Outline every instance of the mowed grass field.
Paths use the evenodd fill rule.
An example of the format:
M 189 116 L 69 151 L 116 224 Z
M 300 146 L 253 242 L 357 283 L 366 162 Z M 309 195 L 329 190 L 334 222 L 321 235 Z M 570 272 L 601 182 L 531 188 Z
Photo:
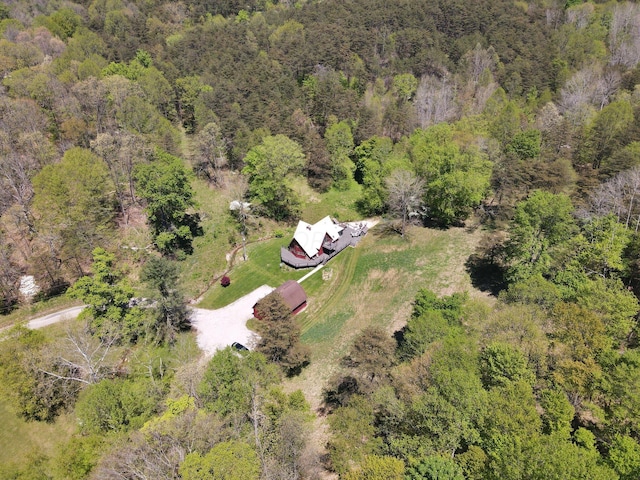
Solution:
M 242 252 L 238 251 L 236 255 L 236 265 L 228 274 L 231 280 L 231 284 L 225 288 L 218 283 L 214 284 L 199 303 L 197 307 L 214 309 L 223 307 L 263 285 L 278 286 L 287 280 L 298 280 L 309 270 L 295 270 L 285 265 L 281 266 L 280 261 L 280 248 L 289 242 L 284 238 L 275 238 L 248 245 L 247 250 L 248 261 L 242 261 Z
M 320 407 L 322 389 L 337 371 L 341 359 L 348 351 L 358 333 L 370 325 L 379 326 L 392 334 L 404 325 L 411 311 L 413 300 L 419 288 L 428 288 L 439 294 L 467 291 L 473 298 L 486 296 L 473 288 L 464 265 L 466 260 L 474 251 L 481 237 L 481 232 L 456 228 L 441 230 L 412 227 L 405 238 L 386 230 L 383 224 L 372 229 L 356 248 L 349 248 L 332 260 L 319 272 L 302 283 L 309 296 L 308 308 L 298 316 L 302 331 L 302 340 L 312 348 L 312 362 L 298 377 L 288 381 L 288 389 L 302 389 L 313 406 Z

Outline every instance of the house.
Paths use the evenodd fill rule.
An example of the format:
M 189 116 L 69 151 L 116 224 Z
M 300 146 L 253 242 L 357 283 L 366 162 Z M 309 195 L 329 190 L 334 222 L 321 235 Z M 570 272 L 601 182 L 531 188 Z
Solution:
M 309 224 L 303 221 L 299 222 L 291 242 L 288 249 L 298 258 L 313 258 L 324 253 L 335 251 L 337 241 L 345 228 L 333 222 L 328 215 L 313 225 Z
M 327 261 L 349 245 L 355 245 L 361 236 L 366 233 L 366 226 L 361 225 L 341 224 L 327 216 L 313 225 L 303 221 L 299 222 L 293 237 L 288 247 L 281 249 L 281 261 L 296 268 L 316 266 Z
M 292 314 L 296 314 L 303 310 L 307 305 L 307 298 L 306 293 L 300 284 L 292 279 L 284 283 L 275 289 L 270 295 L 279 294 L 282 298 L 284 302 L 289 308 Z M 254 317 L 260 318 L 259 314 L 256 311 L 257 302 L 253 308 Z

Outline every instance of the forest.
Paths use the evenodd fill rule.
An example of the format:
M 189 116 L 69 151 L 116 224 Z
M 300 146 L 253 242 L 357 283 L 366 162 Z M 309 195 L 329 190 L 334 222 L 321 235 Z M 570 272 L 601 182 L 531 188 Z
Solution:
M 5 0 L 0 3 L 0 424 L 0 478 L 18 480 L 115 479 L 236 480 L 465 480 L 639 479 L 640 475 L 640 7 L 636 2 L 565 0 L 75 0 Z M 345 222 L 374 217 L 379 222 L 357 248 L 343 252 L 305 285 L 310 297 L 308 309 L 293 317 L 277 296 L 267 297 L 249 326 L 262 336 L 250 351 L 220 350 L 210 358 L 201 354 L 191 330 L 192 306 L 220 308 L 264 283 L 300 278 L 302 274 L 278 265 L 278 253 L 301 218 L 312 223 L 328 215 Z M 87 305 L 78 318 L 38 330 L 25 327 L 26 320 L 73 305 Z M 24 278 L 31 278 L 35 289 L 26 295 Z

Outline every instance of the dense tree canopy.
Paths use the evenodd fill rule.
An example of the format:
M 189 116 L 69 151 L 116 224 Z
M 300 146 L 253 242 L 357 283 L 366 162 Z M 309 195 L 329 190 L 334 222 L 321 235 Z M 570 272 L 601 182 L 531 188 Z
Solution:
M 637 478 L 640 471 L 640 368 L 637 319 L 640 278 L 640 136 L 640 7 L 634 2 L 543 2 L 422 0 L 226 1 L 111 0 L 50 2 L 17 0 L 0 4 L 0 314 L 65 290 L 88 306 L 66 340 L 21 329 L 2 331 L 0 399 L 26 419 L 52 421 L 64 412 L 85 431 L 60 447 L 0 468 L 2 478 L 322 478 L 329 467 L 343 478 L 594 479 Z M 355 253 L 344 264 L 364 280 L 348 289 L 376 307 L 405 263 L 447 271 L 453 246 L 444 261 L 423 251 L 428 260 L 409 255 L 418 240 L 439 237 L 423 225 L 437 225 L 481 245 L 466 263 L 473 285 L 504 291 L 489 305 L 478 295 L 455 294 L 446 274 L 428 286 L 417 273 L 393 300 L 393 315 L 379 315 L 354 303 L 335 315 L 319 306 L 296 318 L 273 296 L 262 320 L 255 320 L 258 352 L 219 351 L 204 366 L 187 347 L 189 312 L 180 289 L 188 285 L 195 299 L 225 271 L 239 237 L 227 213 L 230 199 L 241 203 L 242 246 L 267 236 L 280 237 L 299 216 L 380 217 L 379 235 L 369 237 L 400 270 L 382 272 Z M 283 393 L 278 365 L 288 374 L 297 373 L 311 359 L 330 373 L 323 406 L 314 390 L 319 422 L 310 427 L 308 406 L 299 392 Z M 310 279 L 311 303 L 341 292 L 341 269 Z M 306 440 L 308 428 L 321 428 L 328 423 L 328 463 Z M 19 291 L 25 275 L 33 275 L 41 290 L 34 298 Z M 349 332 L 325 350 L 322 336 L 339 325 Z M 383 234 L 393 218 L 402 218 L 403 240 Z M 234 278 L 226 296 L 249 285 Z M 86 373 L 101 357 L 110 367 Z M 230 195 L 229 185 L 249 185 Z M 449 292 L 443 298 L 423 288 Z M 5 324 L 27 316 L 21 310 Z M 312 384 L 302 371 L 299 385 Z M 281 265 L 278 275 L 294 275 Z

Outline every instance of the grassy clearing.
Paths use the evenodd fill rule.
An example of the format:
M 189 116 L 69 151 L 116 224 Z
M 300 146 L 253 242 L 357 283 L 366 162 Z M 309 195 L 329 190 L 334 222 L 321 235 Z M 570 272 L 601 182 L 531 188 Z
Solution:
M 298 317 L 302 328 L 302 340 L 312 347 L 312 363 L 299 377 L 289 381 L 288 388 L 302 389 L 315 407 L 320 405 L 322 388 L 338 370 L 340 358 L 347 353 L 355 336 L 367 325 L 377 325 L 392 333 L 403 325 L 411 312 L 411 304 L 419 288 L 429 288 L 441 294 L 467 290 L 472 296 L 484 296 L 473 288 L 464 267 L 464 262 L 473 251 L 480 237 L 480 232 L 469 233 L 462 229 L 439 230 L 412 228 L 404 240 L 396 234 L 386 234 L 382 225 L 371 230 L 358 247 L 346 250 L 334 259 L 320 272 L 302 284 L 309 295 L 309 308 Z
M 306 185 L 297 185 L 296 190 L 304 202 L 304 206 L 302 210 L 302 219 L 310 223 L 314 223 L 328 215 L 341 221 L 352 221 L 361 219 L 361 214 L 359 214 L 355 208 L 356 201 L 361 195 L 362 187 L 354 182 L 352 188 L 347 191 L 330 190 L 327 192 L 319 194 Z
M 260 286 L 265 284 L 276 287 L 285 281 L 291 279 L 296 280 L 302 277 L 308 270 L 296 270 L 280 265 L 280 247 L 288 243 L 288 238 L 277 238 L 249 245 L 247 262 L 242 261 L 242 254 L 238 251 L 237 258 L 237 265 L 228 273 L 232 284 L 225 288 L 217 284 L 212 286 L 198 306 L 204 308 L 220 308 L 247 294 Z
M 74 415 L 70 414 L 65 414 L 57 418 L 54 423 L 26 422 L 17 416 L 13 410 L 1 400 L 0 403 L 0 424 L 3 432 L 0 436 L 0 464 L 20 463 L 33 454 L 50 456 L 54 453 L 57 446 L 69 440 L 76 428 Z
M 202 212 L 202 221 L 203 235 L 195 238 L 193 244 L 194 252 L 181 262 L 181 284 L 187 296 L 191 298 L 196 297 L 207 288 L 212 279 L 222 274 L 227 267 L 226 253 L 231 250 L 233 245 L 239 238 L 231 217 L 227 212 L 229 201 L 226 191 L 212 188 L 205 182 L 201 180 L 192 181 L 198 206 L 198 211 Z

